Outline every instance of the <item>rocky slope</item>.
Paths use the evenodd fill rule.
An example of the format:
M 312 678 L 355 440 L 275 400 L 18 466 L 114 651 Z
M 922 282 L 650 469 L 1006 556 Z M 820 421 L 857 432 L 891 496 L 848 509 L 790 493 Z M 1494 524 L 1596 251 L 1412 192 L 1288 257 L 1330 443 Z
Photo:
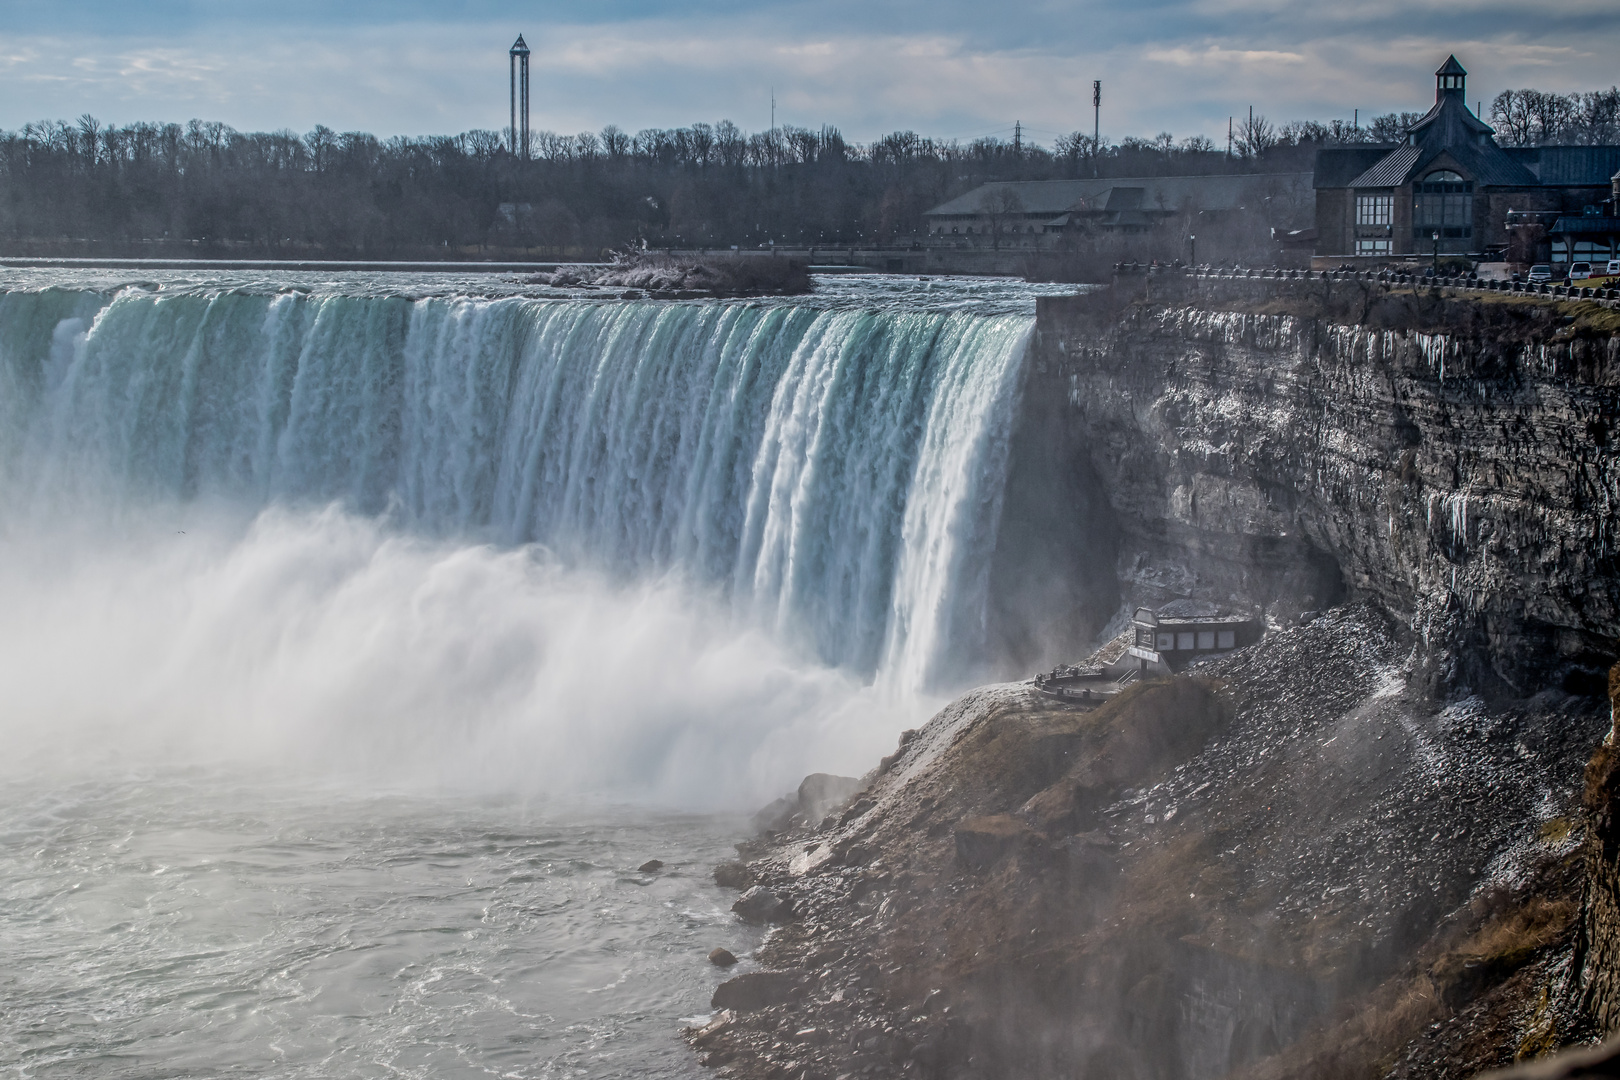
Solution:
M 1610 751 L 1581 769 L 1613 723 L 1603 681 L 1620 629 L 1613 515 L 1620 479 L 1608 427 L 1620 413 L 1620 353 L 1597 311 L 1465 303 L 1411 294 L 1340 293 L 1094 296 L 1043 306 L 993 582 L 1007 609 L 1007 663 L 1080 659 L 1076 646 L 1132 603 L 1192 599 L 1263 610 L 1271 630 L 1259 645 L 1134 688 L 1093 712 L 1054 707 L 1023 683 L 987 687 L 963 698 L 903 742 L 841 811 L 754 842 L 719 876 L 750 891 L 747 911 L 781 924 L 716 997 L 716 1019 L 690 1035 L 707 1063 L 736 1076 L 1075 1076 L 1132 1078 L 1462 1076 L 1600 1034 L 1620 1006 Z
M 1607 711 L 1562 693 L 1494 712 L 1474 697 L 1437 710 L 1414 681 L 1410 650 L 1374 610 L 1351 605 L 1178 678 L 1139 686 L 1092 713 L 1050 707 L 1023 684 L 985 688 L 961 700 L 908 740 L 851 806 L 820 827 L 778 836 L 730 880 L 772 892 L 786 907 L 754 964 L 781 974 L 762 998 L 717 996 L 720 1027 L 695 1036 L 708 1061 L 743 1076 L 838 1075 L 1214 1077 L 1284 1061 L 1322 1046 L 1343 1075 L 1374 1075 L 1398 1046 L 1446 1013 L 1444 999 L 1467 1003 L 1570 939 L 1581 763 L 1608 724 Z M 1508 961 L 1488 941 L 1481 955 L 1502 969 L 1474 978 L 1469 935 L 1541 897 Z M 1404 1040 L 1340 1030 L 1345 1022 L 1372 1014 Z M 1530 1022 L 1514 1020 L 1517 1046 Z

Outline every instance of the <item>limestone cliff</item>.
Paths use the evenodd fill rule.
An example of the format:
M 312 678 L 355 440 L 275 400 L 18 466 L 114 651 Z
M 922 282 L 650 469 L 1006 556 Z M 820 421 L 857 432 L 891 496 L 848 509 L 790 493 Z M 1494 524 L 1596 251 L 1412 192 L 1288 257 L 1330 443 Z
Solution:
M 1620 317 L 1589 305 L 1451 299 L 1323 287 L 1327 291 L 1128 299 L 1114 291 L 1042 302 L 1026 396 L 1026 418 L 1039 434 L 1022 433 L 1020 467 L 1043 475 L 1039 489 L 1082 507 L 1084 564 L 1046 578 L 1083 579 L 1099 557 L 1118 565 L 1118 593 L 1136 601 L 1191 596 L 1262 607 L 1276 624 L 1350 598 L 1371 599 L 1412 630 L 1431 690 L 1442 694 L 1464 686 L 1524 695 L 1551 685 L 1597 696 L 1620 630 L 1620 461 L 1615 442 L 1620 406 Z M 1022 492 L 1016 477 L 1005 526 L 1015 537 L 1050 508 Z M 1115 582 L 1089 585 L 1093 627 Z

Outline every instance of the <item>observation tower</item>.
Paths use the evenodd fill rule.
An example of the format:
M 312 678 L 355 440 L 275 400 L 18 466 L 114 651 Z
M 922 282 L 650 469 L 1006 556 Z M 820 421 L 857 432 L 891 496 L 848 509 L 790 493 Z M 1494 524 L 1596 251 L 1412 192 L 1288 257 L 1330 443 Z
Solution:
M 530 50 L 520 33 L 510 51 L 511 113 L 511 151 L 514 156 L 527 160 L 530 155 L 530 97 L 529 66 Z

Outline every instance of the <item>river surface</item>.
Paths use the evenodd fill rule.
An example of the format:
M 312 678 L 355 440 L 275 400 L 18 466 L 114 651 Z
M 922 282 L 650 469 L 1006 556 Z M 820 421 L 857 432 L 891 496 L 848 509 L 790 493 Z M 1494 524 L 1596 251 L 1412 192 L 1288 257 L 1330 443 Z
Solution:
M 704 959 L 718 945 L 747 957 L 762 935 L 738 922 L 708 873 L 746 830 L 745 814 L 815 770 L 860 774 L 974 674 L 1011 425 L 1037 288 L 1009 282 L 871 276 L 819 278 L 815 297 L 711 304 L 618 300 L 476 276 L 0 270 L 0 739 L 0 1070 L 17 1077 L 592 1077 L 700 1075 L 679 1036 L 724 976 Z

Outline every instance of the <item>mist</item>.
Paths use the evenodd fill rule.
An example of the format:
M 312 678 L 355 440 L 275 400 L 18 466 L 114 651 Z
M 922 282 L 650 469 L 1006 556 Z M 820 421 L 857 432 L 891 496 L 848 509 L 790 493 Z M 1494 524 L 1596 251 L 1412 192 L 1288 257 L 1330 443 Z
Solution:
M 860 772 L 893 745 L 897 731 L 929 712 L 929 699 L 886 694 L 849 673 L 817 663 L 735 617 L 713 593 L 669 575 L 631 583 L 563 563 L 537 545 L 507 549 L 412 537 L 387 523 L 331 507 L 306 512 L 272 507 L 243 524 L 193 508 L 168 514 L 148 512 L 108 533 L 55 526 L 9 535 L 0 547 L 0 680 L 7 770 L 17 773 L 226 765 L 395 789 L 437 789 L 541 798 L 578 795 L 691 809 L 748 809 L 793 786 L 808 771 Z

